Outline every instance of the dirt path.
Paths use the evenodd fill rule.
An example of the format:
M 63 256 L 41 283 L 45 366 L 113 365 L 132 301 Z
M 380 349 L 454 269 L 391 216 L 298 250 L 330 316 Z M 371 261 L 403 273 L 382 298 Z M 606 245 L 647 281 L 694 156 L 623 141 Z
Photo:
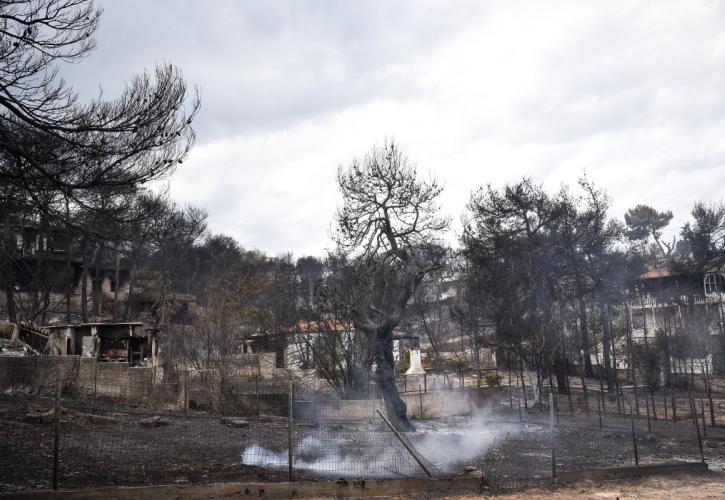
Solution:
M 595 482 L 587 481 L 567 486 L 560 487 L 555 490 L 541 489 L 534 489 L 514 494 L 497 495 L 492 497 L 476 495 L 447 496 L 443 498 L 451 500 L 468 500 L 486 498 L 494 498 L 498 500 L 528 500 L 538 498 L 544 498 L 548 500 L 581 499 L 603 500 L 628 499 L 675 499 L 679 500 L 702 499 L 720 499 L 725 498 L 725 472 L 701 474 L 684 474 L 666 477 L 654 477 L 621 481 L 601 482 Z

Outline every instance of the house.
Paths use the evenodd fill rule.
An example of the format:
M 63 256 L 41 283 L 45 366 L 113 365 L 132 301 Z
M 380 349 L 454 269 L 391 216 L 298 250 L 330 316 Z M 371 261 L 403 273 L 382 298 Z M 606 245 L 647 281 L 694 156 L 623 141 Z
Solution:
M 725 371 L 725 360 L 722 355 L 725 338 L 725 259 L 710 262 L 703 272 L 693 275 L 669 265 L 661 265 L 642 274 L 637 281 L 634 296 L 627 302 L 633 342 L 652 344 L 659 341 L 670 351 L 669 369 L 674 373 L 688 372 L 701 373 L 703 369 L 718 373 Z M 678 343 L 682 338 L 688 342 L 688 347 Z M 694 352 L 700 352 L 701 356 L 693 356 Z
M 118 322 L 114 323 L 83 323 L 75 325 L 55 325 L 44 327 L 50 333 L 48 342 L 51 350 L 56 354 L 65 355 L 76 355 L 109 362 L 128 362 L 130 366 L 156 366 L 158 354 L 158 343 L 152 330 L 145 329 L 142 322 Z

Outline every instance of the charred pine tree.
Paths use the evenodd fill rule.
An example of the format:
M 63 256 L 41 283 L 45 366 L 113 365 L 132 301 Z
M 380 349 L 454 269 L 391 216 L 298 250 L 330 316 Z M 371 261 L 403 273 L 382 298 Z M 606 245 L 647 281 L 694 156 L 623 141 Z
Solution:
M 406 415 L 406 406 L 398 393 L 395 381 L 393 343 L 396 339 L 395 330 L 403 319 L 416 289 L 426 274 L 439 267 L 443 252 L 436 251 L 438 237 L 448 226 L 449 220 L 440 217 L 437 201 L 442 189 L 436 179 L 420 179 L 414 166 L 393 142 L 387 142 L 381 147 L 374 147 L 362 160 L 354 159 L 348 169 L 339 168 L 337 178 L 343 199 L 343 205 L 336 215 L 336 238 L 339 252 L 354 260 L 360 285 L 358 302 L 352 313 L 353 323 L 367 338 L 375 368 L 375 379 L 381 390 L 392 423 L 400 430 L 408 431 L 414 429 Z

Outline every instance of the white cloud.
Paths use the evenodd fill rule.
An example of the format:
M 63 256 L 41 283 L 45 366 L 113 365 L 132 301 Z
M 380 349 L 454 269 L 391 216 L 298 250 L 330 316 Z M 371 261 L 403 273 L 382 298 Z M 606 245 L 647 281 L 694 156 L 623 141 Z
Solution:
M 204 103 L 197 125 L 200 142 L 171 182 L 173 196 L 208 208 L 212 230 L 232 234 L 244 245 L 272 252 L 321 253 L 327 243 L 327 232 L 338 198 L 334 181 L 336 168 L 392 135 L 423 171 L 431 171 L 448 185 L 442 200 L 444 211 L 458 219 L 472 190 L 487 182 L 498 185 L 527 175 L 555 190 L 562 182 L 572 184 L 583 171 L 615 200 L 611 216 L 621 217 L 626 209 L 640 202 L 675 211 L 675 225 L 683 224 L 694 201 L 721 199 L 725 182 L 725 96 L 725 8 L 718 2 L 535 2 L 382 2 L 222 3 L 209 10 L 184 2 L 151 4 L 144 19 L 110 1 L 99 37 L 99 52 L 74 69 L 70 80 L 111 84 L 142 67 L 167 58 L 182 67 L 188 79 L 202 86 Z

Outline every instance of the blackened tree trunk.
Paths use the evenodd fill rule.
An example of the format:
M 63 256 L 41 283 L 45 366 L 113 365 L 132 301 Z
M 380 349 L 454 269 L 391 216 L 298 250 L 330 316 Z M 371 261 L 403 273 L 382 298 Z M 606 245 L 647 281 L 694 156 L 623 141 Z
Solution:
M 558 350 L 554 353 L 554 361 L 553 370 L 556 377 L 558 393 L 562 394 L 566 394 L 568 391 L 567 368 L 567 364 L 565 355 Z
M 603 337 L 602 341 L 603 345 L 603 360 L 608 392 L 613 392 L 615 388 L 615 378 L 611 363 L 611 349 L 610 351 L 612 336 L 608 315 L 608 304 L 602 299 L 600 299 L 600 318 L 602 326 Z
M 7 309 L 8 321 L 16 324 L 18 323 L 16 302 L 15 304 L 14 285 L 10 281 L 6 279 L 5 285 L 6 305 Z
M 100 242 L 96 248 L 94 255 L 94 274 L 92 286 L 93 294 L 93 305 L 94 315 L 97 317 L 101 316 L 102 312 L 102 303 L 103 299 L 102 288 L 101 267 L 101 263 L 103 256 L 103 246 Z
M 396 386 L 395 369 L 395 365 L 393 353 L 393 342 L 391 332 L 386 332 L 384 328 L 376 331 L 373 339 L 371 339 L 374 346 L 375 380 L 381 390 L 386 407 L 387 412 L 394 426 L 399 430 L 410 431 L 415 430 L 407 417 L 407 405 L 400 397 Z
M 400 430 L 406 431 L 414 429 L 406 415 L 406 406 L 398 394 L 395 382 L 395 365 L 393 355 L 394 330 L 402 320 L 410 299 L 426 274 L 439 267 L 442 256 L 438 242 L 439 234 L 448 227 L 448 220 L 440 217 L 437 199 L 443 189 L 434 179 L 426 180 L 418 178 L 415 168 L 393 143 L 387 143 L 381 148 L 375 148 L 361 160 L 354 159 L 349 169 L 339 169 L 337 179 L 345 203 L 336 215 L 337 229 L 336 239 L 339 253 L 353 258 L 356 265 L 359 297 L 351 313 L 355 327 L 367 336 L 376 367 L 375 376 L 381 388 L 392 423 Z
M 578 296 L 579 321 L 580 347 L 582 352 L 583 364 L 583 371 L 585 376 L 593 377 L 593 367 L 591 361 L 591 354 L 589 342 L 587 310 L 585 302 L 579 291 Z

